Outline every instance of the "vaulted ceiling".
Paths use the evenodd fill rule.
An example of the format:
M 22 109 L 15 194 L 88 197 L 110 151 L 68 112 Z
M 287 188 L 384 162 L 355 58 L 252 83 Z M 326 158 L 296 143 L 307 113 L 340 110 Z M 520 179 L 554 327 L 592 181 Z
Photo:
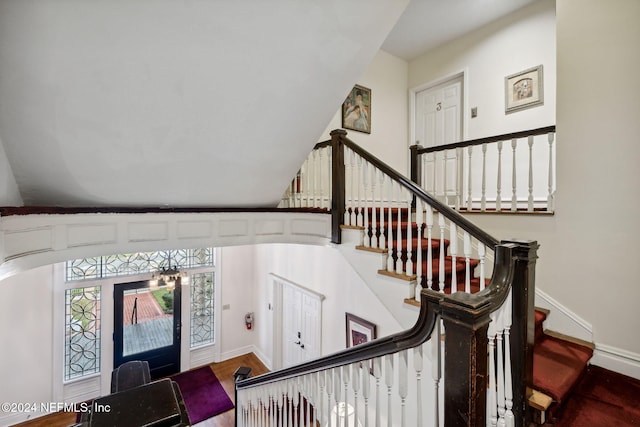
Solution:
M 188 207 L 274 206 L 297 169 L 336 112 L 344 97 L 381 47 L 407 60 L 441 40 L 433 34 L 410 46 L 408 32 L 423 28 L 427 19 L 438 18 L 424 9 L 446 3 L 459 9 L 465 4 L 494 3 L 498 0 L 414 0 L 400 22 L 409 0 L 378 0 L 356 1 L 334 0 L 242 0 L 126 0 L 3 0 L 0 4 L 0 148 L 4 148 L 6 174 L 14 177 L 23 205 L 78 206 Z M 512 7 L 519 7 L 532 0 L 511 0 Z M 425 21 L 416 20 L 416 12 L 424 15 Z M 509 11 L 495 9 L 501 15 Z

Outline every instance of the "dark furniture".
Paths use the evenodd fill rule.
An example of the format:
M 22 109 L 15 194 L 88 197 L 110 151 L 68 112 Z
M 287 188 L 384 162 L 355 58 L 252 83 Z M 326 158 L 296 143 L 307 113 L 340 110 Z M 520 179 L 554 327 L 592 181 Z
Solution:
M 124 363 L 112 371 L 111 382 L 111 393 L 115 393 L 123 391 L 149 383 L 151 381 L 150 376 L 150 369 L 147 361 L 129 361 Z
M 168 379 L 164 379 L 95 399 L 91 404 L 91 409 L 82 416 L 81 425 L 89 427 L 115 426 L 122 427 L 178 427 L 191 425 L 189 420 L 178 384 Z
M 237 368 L 233 375 L 234 375 L 234 382 L 239 382 L 237 381 L 243 380 L 250 377 L 252 370 L 250 367 L 246 367 L 242 366 L 238 368 Z

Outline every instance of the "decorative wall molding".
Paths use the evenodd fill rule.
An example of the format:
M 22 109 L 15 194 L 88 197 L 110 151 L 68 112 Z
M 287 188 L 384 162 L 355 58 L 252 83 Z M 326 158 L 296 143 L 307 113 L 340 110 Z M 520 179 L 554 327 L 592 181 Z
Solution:
M 276 211 L 271 212 L 153 213 L 37 214 L 0 217 L 0 280 L 25 270 L 72 259 L 109 254 L 194 247 L 217 247 L 264 243 L 294 243 L 324 245 L 329 244 L 331 233 L 331 216 L 325 213 Z

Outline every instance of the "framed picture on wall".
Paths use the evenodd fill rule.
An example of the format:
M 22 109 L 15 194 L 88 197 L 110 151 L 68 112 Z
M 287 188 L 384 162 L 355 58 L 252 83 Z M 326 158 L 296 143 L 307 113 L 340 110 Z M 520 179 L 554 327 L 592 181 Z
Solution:
M 543 75 L 543 66 L 541 65 L 505 77 L 505 114 L 507 114 L 529 108 L 542 105 L 544 100 Z
M 342 105 L 342 128 L 371 134 L 371 90 L 359 85 L 355 85 L 345 100 Z
M 370 322 L 350 313 L 346 313 L 346 346 L 347 348 L 368 342 L 377 338 L 376 333 L 376 325 Z

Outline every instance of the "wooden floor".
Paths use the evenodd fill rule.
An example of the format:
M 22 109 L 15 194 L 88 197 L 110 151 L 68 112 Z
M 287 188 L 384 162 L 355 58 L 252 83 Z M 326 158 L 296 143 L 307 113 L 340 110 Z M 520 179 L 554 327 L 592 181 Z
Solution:
M 231 399 L 235 400 L 235 387 L 233 374 L 239 366 L 246 366 L 252 368 L 252 376 L 256 376 L 269 371 L 253 353 L 244 355 L 218 363 L 211 364 L 210 366 L 221 383 L 223 387 Z M 76 413 L 70 413 L 61 412 L 49 415 L 15 425 L 17 426 L 42 427 L 67 427 L 73 425 L 76 420 Z M 231 410 L 197 424 L 194 426 L 201 427 L 234 427 L 235 415 L 235 411 Z

